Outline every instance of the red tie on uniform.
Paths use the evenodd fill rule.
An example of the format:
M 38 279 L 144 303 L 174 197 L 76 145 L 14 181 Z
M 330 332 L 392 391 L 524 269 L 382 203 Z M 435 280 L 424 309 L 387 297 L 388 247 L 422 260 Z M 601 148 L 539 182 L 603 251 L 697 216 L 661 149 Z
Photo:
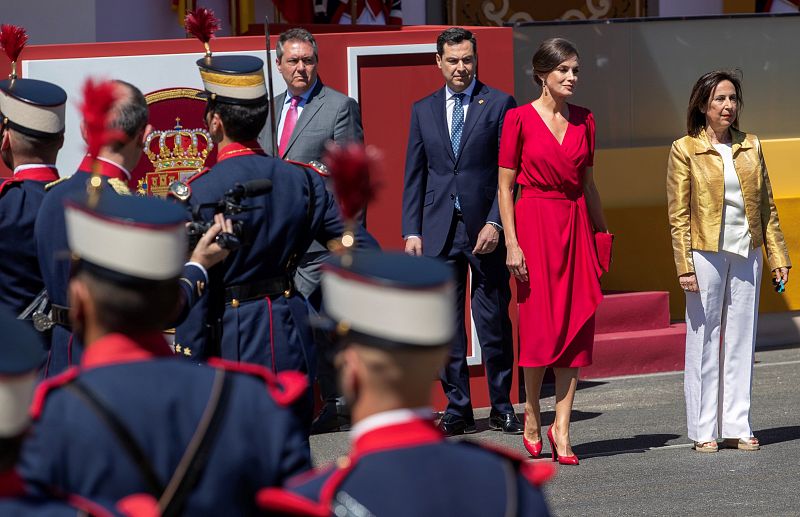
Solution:
M 299 96 L 293 96 L 290 101 L 290 106 L 287 112 L 279 144 L 279 154 L 282 158 L 289 140 L 294 130 L 298 116 L 297 107 L 301 97 Z

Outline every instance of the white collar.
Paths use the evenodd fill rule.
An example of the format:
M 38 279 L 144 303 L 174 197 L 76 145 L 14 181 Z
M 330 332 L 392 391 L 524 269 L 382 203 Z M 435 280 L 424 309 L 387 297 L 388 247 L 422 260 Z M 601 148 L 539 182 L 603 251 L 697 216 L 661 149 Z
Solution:
M 316 86 L 319 79 L 317 78 L 313 84 L 303 94 L 299 95 L 303 103 L 307 103 L 313 91 Z M 289 92 L 287 88 L 285 99 L 285 104 L 289 104 L 293 96 L 290 91 Z
M 349 436 L 352 443 L 368 432 L 381 428 L 421 419 L 427 421 L 431 421 L 433 417 L 432 407 L 419 407 L 417 408 L 406 408 L 386 411 L 374 414 L 358 422 L 352 426 Z
M 461 92 L 454 92 L 447 84 L 445 87 L 446 96 L 446 100 L 450 100 L 456 93 L 461 93 L 465 94 L 466 98 L 470 99 L 475 88 L 476 82 L 476 78 L 473 76 L 473 80 L 467 88 Z
M 15 168 L 13 172 L 14 175 L 25 170 L 33 169 L 38 168 L 49 168 L 56 169 L 56 164 L 23 164 L 25 165 L 20 165 Z
M 101 157 L 97 157 L 96 159 L 112 165 L 122 170 L 128 179 L 129 181 L 131 178 L 131 174 L 125 167 L 118 163 L 109 159 Z

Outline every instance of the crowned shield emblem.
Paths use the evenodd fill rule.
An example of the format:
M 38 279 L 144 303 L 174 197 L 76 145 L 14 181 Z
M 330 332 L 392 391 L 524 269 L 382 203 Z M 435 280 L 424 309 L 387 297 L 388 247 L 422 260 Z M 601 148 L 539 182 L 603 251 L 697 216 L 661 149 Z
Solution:
M 191 88 L 172 88 L 151 92 L 145 95 L 149 110 L 149 122 L 155 130 L 147 137 L 143 154 L 132 176 L 131 188 L 141 195 L 166 196 L 172 183 L 176 181 L 185 181 L 204 168 L 213 165 L 216 161 L 216 150 L 209 134 L 205 128 L 204 113 L 206 102 L 200 95 L 203 91 Z

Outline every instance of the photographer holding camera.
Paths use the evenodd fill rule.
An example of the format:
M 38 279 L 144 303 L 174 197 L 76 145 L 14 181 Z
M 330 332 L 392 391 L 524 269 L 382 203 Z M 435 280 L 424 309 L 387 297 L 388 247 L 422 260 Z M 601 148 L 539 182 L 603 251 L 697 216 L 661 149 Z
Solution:
M 209 271 L 211 278 L 209 293 L 195 306 L 187 319 L 176 331 L 176 349 L 189 347 L 194 360 L 217 356 L 228 360 L 259 364 L 273 371 L 296 370 L 307 374 L 312 385 L 315 377 L 316 355 L 305 299 L 294 289 L 293 278 L 297 263 L 314 240 L 323 244 L 342 235 L 344 228 L 337 205 L 317 172 L 268 156 L 255 140 L 267 121 L 269 106 L 262 60 L 249 56 L 208 57 L 198 61 L 208 100 L 205 116 L 208 129 L 218 150 L 217 163 L 211 168 L 192 177 L 183 196 L 195 215 L 206 221 L 222 209 L 234 221 L 240 246 L 222 263 Z M 248 204 L 235 214 L 224 208 L 226 196 L 234 188 L 251 186 L 254 180 L 270 180 L 273 191 L 249 197 Z M 360 227 L 357 240 L 362 247 L 378 247 L 374 240 Z M 312 399 L 310 390 L 307 395 L 307 416 L 310 422 Z

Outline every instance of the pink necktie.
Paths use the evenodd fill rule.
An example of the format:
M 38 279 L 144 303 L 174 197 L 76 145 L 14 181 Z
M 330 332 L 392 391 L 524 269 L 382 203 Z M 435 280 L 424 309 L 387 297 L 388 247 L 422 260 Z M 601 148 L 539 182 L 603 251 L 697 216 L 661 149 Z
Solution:
M 279 154 L 282 158 L 289 140 L 294 130 L 298 116 L 297 107 L 301 97 L 297 96 L 293 96 L 290 101 L 290 106 L 287 112 L 283 127 L 279 144 Z

